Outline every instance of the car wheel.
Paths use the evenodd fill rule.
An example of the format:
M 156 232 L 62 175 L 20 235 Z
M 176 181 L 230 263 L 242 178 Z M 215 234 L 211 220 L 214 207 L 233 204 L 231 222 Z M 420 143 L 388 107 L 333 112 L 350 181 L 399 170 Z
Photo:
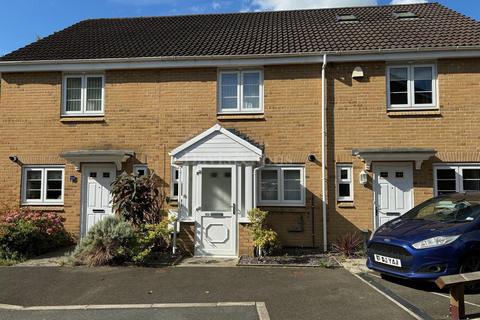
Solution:
M 459 273 L 467 273 L 480 271 L 480 255 L 476 254 L 472 254 L 463 259 L 459 269 Z M 476 293 L 480 292 L 480 284 L 476 284 L 474 285 L 468 285 L 465 287 L 467 291 Z

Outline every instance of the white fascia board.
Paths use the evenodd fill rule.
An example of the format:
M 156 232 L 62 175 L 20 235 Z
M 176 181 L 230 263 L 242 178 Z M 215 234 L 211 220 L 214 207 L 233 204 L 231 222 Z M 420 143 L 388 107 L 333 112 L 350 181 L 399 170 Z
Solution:
M 413 49 L 380 51 L 334 52 L 326 52 L 294 54 L 254 55 L 249 56 L 197 57 L 167 57 L 100 59 L 86 60 L 62 60 L 40 61 L 8 61 L 0 62 L 0 72 L 34 72 L 55 71 L 68 72 L 135 69 L 176 68 L 187 68 L 216 67 L 220 68 L 294 64 L 308 64 L 323 63 L 323 54 L 327 54 L 329 62 L 391 61 L 414 60 L 428 60 L 446 58 L 463 58 L 480 57 L 480 48 L 448 48 L 444 49 Z

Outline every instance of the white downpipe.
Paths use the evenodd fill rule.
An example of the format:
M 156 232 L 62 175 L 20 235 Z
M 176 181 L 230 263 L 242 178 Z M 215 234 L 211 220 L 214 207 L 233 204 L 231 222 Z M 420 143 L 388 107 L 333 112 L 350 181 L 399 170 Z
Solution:
M 326 193 L 326 176 L 325 172 L 326 168 L 326 155 L 325 157 L 326 149 L 325 144 L 326 134 L 326 125 L 325 121 L 326 117 L 325 115 L 326 111 L 326 94 L 325 75 L 325 71 L 327 64 L 327 55 L 325 54 L 323 55 L 322 74 L 322 93 L 321 91 L 322 99 L 322 112 L 321 110 L 322 118 L 322 125 L 321 123 L 322 137 L 321 163 L 322 177 L 322 213 L 323 235 L 323 250 L 327 251 L 328 247 L 327 242 L 327 218 Z
M 262 157 L 260 161 L 260 166 L 256 168 L 253 169 L 253 208 L 257 208 L 257 172 L 265 166 L 265 158 L 263 154 Z

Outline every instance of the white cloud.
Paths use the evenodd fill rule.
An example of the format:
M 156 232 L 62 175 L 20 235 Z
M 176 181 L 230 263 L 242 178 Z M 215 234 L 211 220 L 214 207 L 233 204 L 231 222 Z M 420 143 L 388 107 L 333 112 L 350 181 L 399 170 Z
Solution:
M 286 10 L 303 9 L 322 8 L 341 7 L 358 6 L 362 6 L 377 5 L 379 1 L 375 0 L 252 0 L 251 5 L 252 9 L 263 10 Z
M 406 4 L 422 3 L 426 3 L 429 1 L 427 0 L 393 0 L 389 3 L 393 5 Z
M 221 8 L 222 6 L 222 4 L 221 3 L 217 1 L 213 1 L 212 4 L 212 8 L 215 10 L 217 10 Z

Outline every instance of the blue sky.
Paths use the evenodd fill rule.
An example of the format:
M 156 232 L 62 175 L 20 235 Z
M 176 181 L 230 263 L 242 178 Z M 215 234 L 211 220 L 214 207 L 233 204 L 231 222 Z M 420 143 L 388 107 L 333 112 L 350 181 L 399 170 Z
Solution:
M 65 0 L 17 0 L 13 1 L 3 0 L 0 15 L 0 56 L 34 41 L 38 37 L 43 37 L 81 20 L 90 18 L 169 15 L 205 13 L 216 13 L 267 10 L 276 10 L 357 5 L 388 4 L 392 2 L 426 2 L 426 0 L 208 0 L 204 1 L 198 0 Z M 480 1 L 466 0 L 440 0 L 439 2 L 464 14 L 480 20 Z

